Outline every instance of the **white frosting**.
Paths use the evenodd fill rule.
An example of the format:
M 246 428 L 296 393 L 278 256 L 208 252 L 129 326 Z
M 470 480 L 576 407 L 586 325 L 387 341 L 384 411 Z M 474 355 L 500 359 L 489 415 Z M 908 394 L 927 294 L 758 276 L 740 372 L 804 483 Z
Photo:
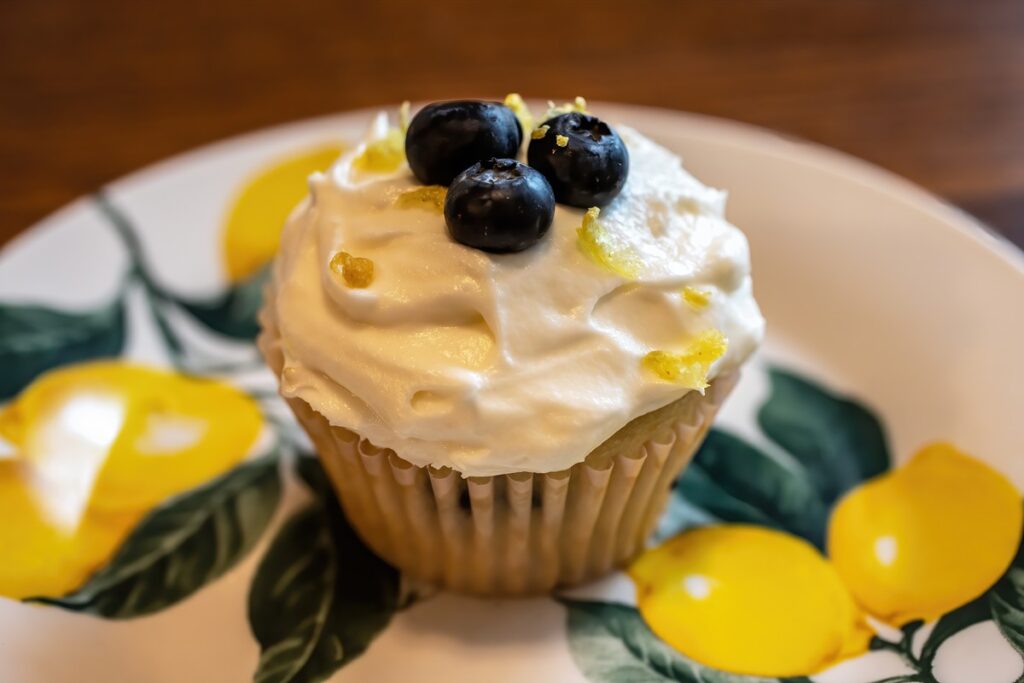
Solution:
M 751 292 L 748 245 L 742 233 L 723 219 L 725 193 L 704 186 L 687 173 L 676 156 L 625 126 L 616 127 L 630 154 L 630 172 L 622 194 L 601 211 L 600 223 L 614 243 L 631 248 L 644 264 L 639 277 L 631 282 L 597 265 L 580 251 L 576 238 L 583 211 L 558 205 L 550 231 L 540 243 L 518 254 L 494 255 L 460 245 L 448 236 L 443 214 L 428 208 L 397 208 L 394 196 L 418 185 L 405 163 L 394 174 L 363 174 L 351 167 L 362 146 L 343 157 L 328 173 L 311 177 L 311 198 L 298 207 L 286 227 L 274 273 L 275 307 L 285 364 L 281 382 L 284 396 L 301 398 L 335 425 L 345 427 L 417 465 L 449 466 L 467 476 L 556 471 L 572 466 L 630 420 L 682 397 L 689 389 L 660 379 L 641 365 L 650 350 L 678 350 L 700 332 L 717 327 L 728 339 L 727 354 L 713 365 L 710 376 L 741 363 L 763 338 L 763 320 Z M 340 249 L 375 262 L 375 280 L 367 289 L 349 289 L 328 264 Z M 687 284 L 712 292 L 709 306 L 697 311 L 681 297 Z M 371 128 L 370 137 L 382 136 L 387 121 L 382 115 Z

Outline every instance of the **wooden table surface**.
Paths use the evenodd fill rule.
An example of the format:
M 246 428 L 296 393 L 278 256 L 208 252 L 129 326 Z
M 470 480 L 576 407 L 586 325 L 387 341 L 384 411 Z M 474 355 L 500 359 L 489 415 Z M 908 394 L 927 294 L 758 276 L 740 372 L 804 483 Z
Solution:
M 135 0 L 0 0 L 0 243 L 72 199 L 141 166 L 195 146 L 266 125 L 357 107 L 400 101 L 520 92 L 529 97 L 583 96 L 688 110 L 746 121 L 833 146 L 902 174 L 969 210 L 1024 247 L 1024 0 L 758 0 L 586 2 L 422 2 L 319 0 L 286 3 L 245 0 L 164 3 Z

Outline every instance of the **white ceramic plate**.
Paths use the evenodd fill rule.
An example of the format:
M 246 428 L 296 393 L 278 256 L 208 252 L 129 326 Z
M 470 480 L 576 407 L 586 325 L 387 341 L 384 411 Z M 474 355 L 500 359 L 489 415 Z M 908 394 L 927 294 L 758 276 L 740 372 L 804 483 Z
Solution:
M 1008 683 L 1024 675 L 1024 559 L 1000 579 L 1020 536 L 1020 507 L 982 519 L 972 510 L 977 498 L 992 500 L 1004 478 L 1024 489 L 1024 259 L 1014 247 L 989 234 L 976 221 L 899 178 L 840 154 L 737 124 L 668 111 L 598 104 L 590 108 L 607 120 L 627 122 L 678 152 L 696 177 L 730 192 L 728 215 L 751 239 L 757 295 L 769 324 L 768 341 L 718 423 L 803 482 L 832 475 L 839 490 L 859 487 L 858 477 L 901 468 L 923 445 L 941 440 L 971 456 L 955 460 L 955 479 L 981 483 L 939 492 L 920 477 L 903 479 L 904 493 L 883 493 L 868 506 L 882 521 L 859 520 L 856 530 L 888 548 L 889 563 L 866 577 L 839 572 L 850 591 L 877 614 L 868 620 L 877 636 L 871 649 L 812 677 L 817 681 L 892 681 Z M 177 361 L 259 393 L 273 390 L 269 376 L 246 367 L 254 359 L 244 326 L 231 337 L 212 332 L 189 302 L 215 301 L 227 286 L 220 251 L 226 210 L 254 169 L 314 144 L 357 138 L 371 113 L 354 112 L 276 128 L 219 143 L 148 168 L 105 189 L 110 205 L 130 222 L 140 241 L 149 289 L 137 277 L 124 286 L 132 257 L 93 197 L 76 202 L 22 235 L 0 253 L 0 374 L 5 401 L 48 364 L 119 352 L 133 360 L 166 366 L 177 360 L 152 313 L 154 305 L 188 350 Z M 396 613 L 376 597 L 367 609 L 389 623 L 383 630 L 368 625 L 349 602 L 338 608 L 337 619 L 371 634 L 365 654 L 353 633 L 337 636 L 342 649 L 307 662 L 311 637 L 329 641 L 331 623 L 305 622 L 254 589 L 254 604 L 272 608 L 278 624 L 256 624 L 256 631 L 289 641 L 263 667 L 264 681 L 349 681 L 739 681 L 693 661 L 781 675 L 796 661 L 822 662 L 834 614 L 809 619 L 777 609 L 778 599 L 796 605 L 818 594 L 781 575 L 772 601 L 755 597 L 720 613 L 730 628 L 719 634 L 704 621 L 693 627 L 710 641 L 680 655 L 650 635 L 636 611 L 633 582 L 624 573 L 556 600 L 500 601 L 424 594 Z M 262 663 L 247 617 L 247 601 L 256 568 L 286 519 L 311 499 L 283 460 L 284 498 L 254 549 L 180 602 L 169 596 L 168 581 L 112 560 L 103 588 L 92 582 L 63 608 L 0 599 L 0 670 L 4 681 L 240 681 L 250 679 Z M 821 542 L 829 520 L 779 512 L 784 500 L 750 501 L 737 491 L 766 480 L 754 465 L 744 481 L 723 480 L 704 506 L 718 521 L 763 521 Z M 22 550 L 0 532 L 0 582 L 25 571 Z M 888 604 L 929 622 L 901 630 L 879 622 Z M 877 417 L 887 433 L 889 465 L 870 454 Z M 758 643 L 776 633 L 787 634 L 785 651 L 757 659 Z M 797 425 L 758 422 L 758 409 L 771 401 Z M 355 576 L 340 580 L 355 595 L 369 595 L 380 577 Z M 747 594 L 765 583 L 756 566 L 731 579 Z M 15 308 L 30 303 L 79 313 L 63 319 Z M 677 622 L 659 627 L 682 633 L 697 617 L 681 608 Z M 33 324 L 55 355 L 47 360 L 25 329 Z M 194 541 L 213 553 L 227 547 L 224 535 Z M 955 614 L 934 627 L 936 607 L 924 608 L 929 599 Z M 277 499 L 264 470 L 259 504 Z M 126 306 L 126 331 L 117 335 L 120 312 L 109 308 L 117 300 Z M 723 503 L 731 494 L 754 511 L 738 512 Z M 136 556 L 151 564 L 167 560 L 150 548 Z M 212 326 L 239 322 L 217 308 Z M 281 546 L 282 558 L 302 557 L 303 550 Z M 18 459 L 19 447 L 8 443 L 6 459 Z M 342 548 L 336 565 L 344 572 L 348 548 Z M 273 400 L 262 397 L 264 409 L 276 415 Z M 973 538 L 988 550 L 968 553 Z M 846 545 L 852 532 L 832 529 Z M 835 495 L 818 491 L 826 509 Z M 936 517 L 936 495 L 948 515 Z M 395 598 L 396 579 L 382 591 Z M 778 368 L 773 389 L 768 368 Z

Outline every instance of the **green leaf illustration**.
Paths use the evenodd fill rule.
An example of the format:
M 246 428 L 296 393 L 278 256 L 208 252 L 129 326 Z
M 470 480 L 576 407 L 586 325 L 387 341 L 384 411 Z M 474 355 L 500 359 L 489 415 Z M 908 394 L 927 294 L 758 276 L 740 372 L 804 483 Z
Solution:
M 772 390 L 769 399 L 761 408 L 758 417 L 762 430 L 773 440 L 795 457 L 805 468 L 826 504 L 831 504 L 843 493 L 861 481 L 887 471 L 890 461 L 883 425 L 865 406 L 851 399 L 835 395 L 806 379 L 779 368 L 769 370 Z
M 118 356 L 121 352 L 125 342 L 126 318 L 123 302 L 119 299 L 112 303 L 90 312 L 81 313 L 57 310 L 39 306 L 2 304 L 0 308 L 0 400 L 12 397 L 44 371 L 60 365 L 96 358 Z
M 389 622 L 399 605 L 399 574 L 363 545 L 345 519 L 326 482 L 326 478 L 313 458 L 301 458 L 298 466 L 300 477 L 310 484 L 316 498 L 315 502 L 288 521 L 278 534 L 260 565 L 250 590 L 249 601 L 249 619 L 252 630 L 261 647 L 261 656 L 254 680 L 260 683 L 312 683 L 325 680 L 335 671 L 362 653 Z
M 185 311 L 210 330 L 235 339 L 250 340 L 256 336 L 259 330 L 257 314 L 261 304 L 263 287 L 269 276 L 269 267 L 233 285 L 219 295 L 206 300 L 193 300 L 180 297 L 166 290 L 154 277 L 144 252 L 137 229 L 126 213 L 113 203 L 105 193 L 101 192 L 94 195 L 96 207 L 107 219 L 120 238 L 132 262 L 132 271 L 144 288 L 153 306 L 162 335 L 171 347 L 177 347 L 180 343 L 175 332 L 170 326 L 159 307 L 163 305 L 177 306 Z
M 276 453 L 243 464 L 208 484 L 167 502 L 150 513 L 132 533 L 108 565 L 92 577 L 82 588 L 63 598 L 39 598 L 35 601 L 113 619 L 125 619 L 157 612 L 184 599 L 229 570 L 254 546 L 271 519 L 281 495 Z
M 683 656 L 665 644 L 651 632 L 636 609 L 626 605 L 601 602 L 562 600 L 568 611 L 567 627 L 571 655 L 586 678 L 594 683 L 781 683 L 811 683 L 806 677 L 787 678 L 783 679 L 746 676 L 723 672 L 708 668 Z
M 264 269 L 245 280 L 237 283 L 215 298 L 205 301 L 198 301 L 172 298 L 178 305 L 209 329 L 229 337 L 242 340 L 250 340 L 255 338 L 259 331 L 257 315 L 261 305 L 263 288 L 269 277 L 269 269 Z
M 707 521 L 717 521 L 756 524 L 787 531 L 804 538 L 821 548 L 824 544 L 827 515 L 827 508 L 804 470 L 785 465 L 738 437 L 712 428 L 698 453 L 674 486 L 673 495 L 701 511 Z M 660 529 L 667 536 L 682 530 L 680 525 L 669 522 Z
M 1001 578 L 989 592 L 988 597 L 991 615 L 1000 631 L 1017 651 L 1024 656 L 1024 540 L 1022 540 L 1015 557 L 1010 566 Z

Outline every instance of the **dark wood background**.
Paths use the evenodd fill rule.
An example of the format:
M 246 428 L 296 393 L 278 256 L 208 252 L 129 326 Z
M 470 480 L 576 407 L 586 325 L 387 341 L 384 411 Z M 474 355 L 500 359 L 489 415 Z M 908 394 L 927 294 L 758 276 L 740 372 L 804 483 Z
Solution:
M 533 97 L 583 96 L 684 109 L 746 121 L 837 147 L 908 177 L 972 212 L 1024 246 L 1024 0 L 881 0 L 535 1 L 418 2 L 317 0 L 301 1 L 0 0 L 0 243 L 73 198 L 152 161 L 213 140 L 266 125 L 360 106 L 465 95 L 500 95 L 512 89 Z

